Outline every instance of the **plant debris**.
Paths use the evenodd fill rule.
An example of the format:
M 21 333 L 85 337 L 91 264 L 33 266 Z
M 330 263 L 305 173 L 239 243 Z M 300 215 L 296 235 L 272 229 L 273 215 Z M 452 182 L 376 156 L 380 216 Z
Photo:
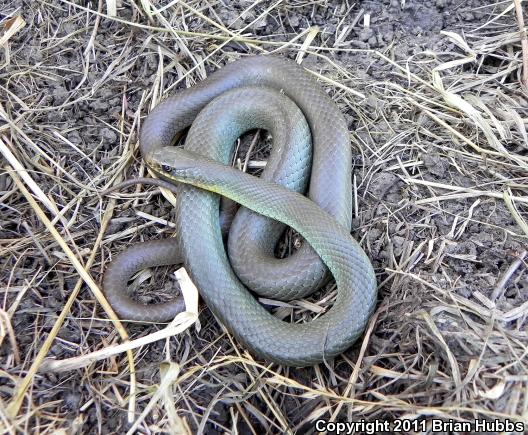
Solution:
M 332 421 L 422 420 L 430 430 L 433 417 L 460 422 L 497 419 L 528 423 L 528 256 L 528 92 L 522 85 L 527 73 L 526 31 L 519 17 L 520 1 L 442 0 L 215 2 L 193 0 L 184 2 L 89 2 L 0 0 L 0 151 L 3 157 L 0 178 L 0 281 L 3 302 L 0 312 L 0 422 L 5 433 L 127 433 L 298 433 L 314 432 L 317 419 Z M 334 361 L 313 368 L 293 369 L 256 361 L 220 325 L 204 305 L 199 314 L 201 329 L 194 326 L 177 335 L 163 333 L 165 325 L 120 324 L 98 289 L 103 270 L 113 256 L 129 244 L 173 235 L 173 198 L 166 199 L 156 187 L 142 186 L 106 197 L 98 194 L 124 179 L 147 175 L 137 147 L 139 128 L 151 108 L 178 89 L 194 85 L 225 64 L 248 54 L 270 54 L 292 58 L 310 70 L 346 115 L 354 151 L 355 204 L 353 233 L 373 262 L 380 286 L 378 307 L 362 340 Z M 284 304 L 265 301 L 279 317 L 299 320 L 325 309 L 335 292 L 331 285 L 322 302 L 316 298 Z M 170 269 L 151 272 L 150 285 L 160 298 L 171 297 L 176 287 Z M 123 344 L 127 339 L 134 340 L 127 353 L 110 353 L 72 370 L 64 370 L 66 361 Z M 246 156 L 243 145 L 234 163 L 249 169 L 263 167 L 267 137 Z M 156 332 L 162 339 L 145 345 Z

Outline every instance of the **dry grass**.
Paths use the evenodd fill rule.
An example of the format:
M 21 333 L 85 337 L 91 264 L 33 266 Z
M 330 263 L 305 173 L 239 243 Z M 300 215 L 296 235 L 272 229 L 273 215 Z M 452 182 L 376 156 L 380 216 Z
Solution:
M 0 311 L 0 425 L 4 433 L 125 433 L 288 432 L 312 430 L 315 419 L 344 420 L 442 417 L 466 422 L 475 418 L 507 418 L 528 423 L 528 285 L 526 255 L 528 232 L 528 93 L 519 85 L 526 78 L 526 34 L 519 31 L 519 2 L 502 1 L 472 9 L 479 19 L 424 38 L 412 53 L 400 51 L 399 42 L 370 50 L 354 48 L 352 32 L 374 17 L 366 4 L 339 7 L 323 2 L 248 2 L 236 13 L 221 2 L 170 2 L 163 6 L 144 0 L 135 3 L 108 1 L 82 6 L 63 0 L 30 6 L 21 0 L 0 8 L 7 17 L 0 24 L 0 151 L 4 158 L 0 175 L 1 235 L 0 284 L 4 301 Z M 186 330 L 188 317 L 165 328 L 127 324 L 125 331 L 97 287 L 105 264 L 128 243 L 171 235 L 171 204 L 155 189 L 137 186 L 135 192 L 100 198 L 99 193 L 123 179 L 146 175 L 136 147 L 141 120 L 158 101 L 182 86 L 192 86 L 218 67 L 247 53 L 271 53 L 296 59 L 312 71 L 346 114 L 356 152 L 354 233 L 374 262 L 380 282 L 380 302 L 362 342 L 327 366 L 298 369 L 263 364 L 246 353 L 204 308 L 200 315 L 201 324 Z M 322 301 L 272 302 L 279 316 L 301 319 L 320 312 L 336 293 L 331 290 Z M 257 146 L 250 160 L 241 155 L 240 167 L 261 167 L 261 150 Z M 171 294 L 173 279 L 155 275 L 161 294 Z M 146 271 L 137 280 L 149 280 L 154 272 Z

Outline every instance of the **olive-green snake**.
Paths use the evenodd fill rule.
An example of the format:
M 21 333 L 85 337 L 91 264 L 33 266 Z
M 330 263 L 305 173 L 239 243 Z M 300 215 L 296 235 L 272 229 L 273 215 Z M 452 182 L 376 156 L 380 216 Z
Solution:
M 108 266 L 103 282 L 103 288 L 110 303 L 123 319 L 150 321 L 169 321 L 184 308 L 180 299 L 157 305 L 141 305 L 126 295 L 126 284 L 133 274 L 144 267 L 183 263 L 209 308 L 242 344 L 266 360 L 293 366 L 307 366 L 331 359 L 349 347 L 361 335 L 375 306 L 377 290 L 374 272 L 368 257 L 350 234 L 352 203 L 351 172 L 351 152 L 346 122 L 335 104 L 303 68 L 281 57 L 250 57 L 228 64 L 197 85 L 179 92 L 156 107 L 145 120 L 140 137 L 141 152 L 149 167 L 166 181 L 156 181 L 177 192 L 176 226 L 178 238 L 135 244 L 123 252 Z M 337 296 L 332 308 L 315 319 L 304 323 L 290 323 L 276 318 L 261 305 L 248 289 L 265 297 L 285 300 L 307 296 L 322 286 L 328 279 L 326 265 L 337 282 Z M 234 143 L 242 133 L 259 127 L 270 132 L 273 138 L 273 149 L 260 179 L 227 166 L 232 158 Z M 285 259 L 275 259 L 274 248 L 285 228 L 284 223 L 299 232 L 307 242 L 296 252 Z M 219 193 L 242 205 L 231 226 L 226 250 L 220 229 L 219 214 Z M 171 146 L 178 135 L 189 126 L 184 150 Z M 308 198 L 302 196 L 309 183 Z

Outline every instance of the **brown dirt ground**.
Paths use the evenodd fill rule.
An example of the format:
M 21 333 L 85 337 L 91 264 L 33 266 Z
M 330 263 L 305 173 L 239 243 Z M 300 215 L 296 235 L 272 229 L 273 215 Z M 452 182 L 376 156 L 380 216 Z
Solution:
M 22 16 L 26 26 L 12 35 L 0 53 L 0 143 L 3 155 L 0 177 L 0 283 L 3 299 L 0 334 L 0 425 L 5 433 L 124 433 L 130 426 L 128 419 L 148 409 L 137 430 L 143 433 L 254 433 L 313 432 L 317 417 L 338 421 L 407 418 L 429 423 L 432 417 L 462 421 L 497 418 L 528 422 L 528 285 L 526 257 L 528 221 L 528 95 L 520 84 L 522 55 L 517 22 L 510 1 L 443 0 L 429 1 L 204 1 L 174 2 L 149 18 L 145 8 L 149 1 L 119 3 L 116 18 L 107 18 L 105 2 L 89 2 L 4 0 L 0 5 L 0 25 L 5 35 L 13 17 Z M 110 258 L 130 243 L 171 235 L 172 206 L 156 189 L 143 188 L 114 200 L 96 195 L 121 177 L 130 178 L 145 173 L 136 145 L 141 121 L 161 98 L 205 78 L 209 73 L 243 55 L 263 52 L 303 59 L 303 66 L 327 78 L 321 82 L 348 119 L 355 159 L 356 208 L 353 233 L 372 260 L 380 283 L 378 309 L 363 340 L 329 365 L 296 370 L 252 360 L 203 306 L 200 312 L 201 327 L 134 350 L 136 380 L 131 379 L 129 362 L 124 352 L 75 370 L 57 371 L 42 363 L 43 356 L 61 361 L 120 343 L 120 336 L 56 239 L 10 175 L 7 152 L 28 172 L 25 184 L 69 247 L 97 283 Z M 178 362 L 181 373 L 168 389 L 159 389 L 161 362 Z M 169 295 L 176 286 L 168 268 L 150 287 Z M 295 304 L 275 311 L 301 320 L 311 314 L 305 305 Z M 149 335 L 163 326 L 125 324 L 131 338 Z M 63 323 L 59 319 L 70 294 L 80 291 Z M 50 351 L 39 354 L 47 339 L 52 340 Z M 169 399 L 151 400 L 164 390 Z M 370 27 L 364 27 L 364 14 L 370 14 Z M 260 150 L 251 159 L 263 159 Z

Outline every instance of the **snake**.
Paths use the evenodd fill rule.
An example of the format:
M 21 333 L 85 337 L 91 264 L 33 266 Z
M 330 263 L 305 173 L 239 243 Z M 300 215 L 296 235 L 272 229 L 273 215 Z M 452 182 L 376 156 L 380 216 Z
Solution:
M 149 322 L 168 322 L 185 309 L 182 298 L 146 305 L 136 301 L 127 293 L 127 281 L 142 268 L 183 263 L 209 309 L 243 346 L 264 360 L 289 366 L 308 366 L 331 360 L 349 348 L 362 334 L 375 308 L 377 297 L 376 277 L 371 261 L 351 234 L 352 208 L 352 153 L 347 124 L 337 105 L 303 67 L 286 58 L 262 55 L 245 57 L 224 66 L 193 86 L 180 90 L 156 106 L 145 119 L 140 132 L 139 146 L 147 167 L 161 179 L 148 178 L 140 180 L 168 188 L 178 196 L 175 213 L 176 237 L 131 245 L 109 264 L 103 278 L 103 289 L 110 304 L 122 319 Z M 307 297 L 323 287 L 331 275 L 336 281 L 337 295 L 331 307 L 305 322 L 283 320 L 275 316 L 259 302 L 255 295 L 285 301 Z M 273 146 L 260 178 L 230 167 L 236 141 L 242 134 L 255 129 L 263 129 L 271 134 Z M 287 226 L 304 238 L 301 247 L 286 258 L 276 258 L 275 249 Z M 241 204 L 233 219 L 225 243 L 221 228 L 220 196 Z M 183 148 L 174 145 L 188 128 Z

